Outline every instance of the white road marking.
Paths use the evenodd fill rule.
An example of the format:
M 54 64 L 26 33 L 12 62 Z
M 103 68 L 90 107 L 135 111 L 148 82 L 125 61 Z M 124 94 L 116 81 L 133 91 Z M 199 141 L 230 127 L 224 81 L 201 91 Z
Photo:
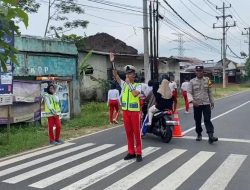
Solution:
M 135 184 L 139 182 L 148 176 L 173 160 L 185 152 L 186 152 L 186 150 L 180 149 L 174 149 L 170 151 L 151 162 L 145 165 L 132 173 L 113 184 L 105 189 L 106 190 L 123 190 L 128 189 L 135 185 Z
M 241 107 L 245 106 L 246 104 L 250 103 L 250 101 L 248 101 L 236 107 L 221 114 L 211 119 L 211 121 L 212 121 L 221 117 L 227 114 L 240 108 Z M 193 127 L 183 132 L 184 136 L 185 135 L 190 132 L 194 130 L 195 128 L 195 126 L 193 126 Z M 204 125 L 204 122 L 201 124 Z
M 88 150 L 78 154 L 68 157 L 65 158 L 41 167 L 29 171 L 13 177 L 5 180 L 2 182 L 13 184 L 17 183 L 35 176 L 58 167 L 74 161 L 85 157 L 98 152 L 102 150 L 104 150 L 110 147 L 114 146 L 114 144 L 105 144 L 89 150 Z
M 127 150 L 127 146 L 123 146 L 123 147 L 117 149 L 100 156 L 88 161 L 71 168 L 68 169 L 64 171 L 48 177 L 44 179 L 30 185 L 28 186 L 32 187 L 39 188 L 44 188 L 49 186 L 62 180 L 70 177 L 87 169 L 105 161 L 114 157 L 126 151 Z
M 90 175 L 70 185 L 65 187 L 62 189 L 60 190 L 81 190 L 86 188 L 109 176 L 122 169 L 130 165 L 135 162 L 134 158 L 133 160 L 127 160 L 129 161 L 121 160 L 119 161 Z M 143 150 L 143 158 L 160 149 L 161 148 L 153 147 L 148 147 Z
M 172 190 L 176 189 L 185 181 L 196 171 L 211 157 L 216 153 L 214 152 L 209 152 L 201 151 L 192 158 L 191 159 L 176 170 L 166 178 L 159 183 L 154 187 L 153 186 L 152 190 L 160 190 L 165 189 Z
M 34 160 L 18 165 L 14 166 L 4 170 L 0 171 L 0 176 L 3 176 L 20 170 L 23 169 L 33 166 L 37 164 L 39 164 L 46 161 L 56 158 L 60 156 L 62 156 L 72 152 L 80 150 L 88 147 L 94 145 L 93 143 L 88 143 L 86 144 L 69 149 L 59 152 L 53 154 L 40 158 Z
M 65 143 L 61 145 L 60 145 L 47 148 L 44 148 L 41 150 L 33 152 L 35 151 L 30 152 L 32 153 L 27 152 L 29 153 L 24 155 L 18 156 L 18 155 L 13 158 L 9 159 L 6 158 L 4 161 L 0 162 L 0 167 L 4 166 L 20 161 L 36 156 L 56 150 L 66 147 L 73 145 L 75 143 Z
M 224 190 L 227 186 L 244 161 L 247 157 L 246 155 L 241 155 L 231 154 L 220 166 L 207 180 L 201 187 L 199 190 L 209 190 L 213 189 L 220 190 Z
M 219 141 L 229 142 L 244 143 L 250 143 L 250 140 L 244 139 L 239 139 L 225 138 L 219 138 Z M 193 140 L 197 138 L 194 136 L 185 136 L 180 138 L 187 139 L 192 139 Z M 202 137 L 202 139 L 207 140 L 208 140 L 208 137 Z

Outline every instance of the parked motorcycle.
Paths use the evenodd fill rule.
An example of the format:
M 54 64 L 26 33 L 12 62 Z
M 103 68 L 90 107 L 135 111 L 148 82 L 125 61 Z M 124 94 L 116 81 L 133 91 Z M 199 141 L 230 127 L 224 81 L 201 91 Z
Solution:
M 173 119 L 173 114 L 171 110 L 166 110 L 162 111 L 159 111 L 155 113 L 154 114 L 151 126 L 147 126 L 147 121 L 148 117 L 145 118 L 142 129 L 142 134 L 144 135 L 147 133 L 151 133 L 157 136 L 161 137 L 162 141 L 166 143 L 168 143 L 170 142 L 172 138 L 172 134 L 174 127 L 174 126 L 178 124 L 176 120 L 175 122 Z

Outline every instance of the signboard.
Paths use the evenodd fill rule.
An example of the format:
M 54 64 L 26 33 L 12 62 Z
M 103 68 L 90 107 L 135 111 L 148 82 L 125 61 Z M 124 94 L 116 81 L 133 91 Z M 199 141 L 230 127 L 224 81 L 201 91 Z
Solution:
M 2 67 L 1 66 L 0 73 L 0 94 L 12 94 L 13 92 L 13 66 L 11 62 L 9 61 L 7 61 L 6 66 L 8 71 L 4 72 Z M 12 36 L 4 35 L 4 39 L 3 40 L 10 46 L 14 46 L 14 31 Z M 0 49 L 0 53 L 3 53 L 4 51 L 4 49 Z

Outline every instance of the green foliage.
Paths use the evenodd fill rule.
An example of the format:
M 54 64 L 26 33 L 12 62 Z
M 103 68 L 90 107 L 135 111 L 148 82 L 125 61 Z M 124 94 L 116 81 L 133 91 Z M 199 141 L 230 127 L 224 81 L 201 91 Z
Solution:
M 20 34 L 19 29 L 18 25 L 17 27 L 17 22 L 22 22 L 27 28 L 28 24 L 28 16 L 19 6 L 18 1 L 14 0 L 2 0 L 2 2 L 0 2 L 0 49 L 3 49 L 3 52 L 0 53 L 0 58 L 1 66 L 5 72 L 7 69 L 6 67 L 6 63 L 9 59 L 12 63 L 17 63 L 17 60 L 15 54 L 17 52 L 15 48 L 10 46 L 3 39 L 4 35 L 7 35 L 12 36 L 13 32 L 19 35 Z
M 85 46 L 84 39 L 84 37 L 76 35 L 77 34 L 72 34 L 70 35 L 62 35 L 61 38 L 58 34 L 57 37 L 59 38 L 63 41 L 74 43 L 77 47 L 77 48 L 81 47 L 81 48 Z
M 76 28 L 86 28 L 88 21 L 80 19 L 70 19 L 70 14 L 73 13 L 77 14 L 81 14 L 85 13 L 81 6 L 78 5 L 76 0 L 67 0 L 63 1 L 59 0 L 49 0 L 48 9 L 48 16 L 47 23 L 44 36 L 48 36 L 46 35 L 49 34 L 53 33 L 58 36 L 59 33 L 62 33 L 66 31 L 69 31 Z
M 30 13 L 37 13 L 39 8 L 40 8 L 40 4 L 35 1 L 37 0 L 19 0 L 18 3 L 19 7 L 23 9 L 25 12 Z
M 250 77 L 250 58 L 248 58 L 245 65 L 246 69 L 247 76 Z
M 84 58 L 80 64 L 79 72 L 81 79 L 82 79 L 85 74 L 85 72 L 88 71 L 86 70 L 90 68 L 90 64 L 89 66 L 88 62 L 92 55 L 92 51 L 90 51 Z

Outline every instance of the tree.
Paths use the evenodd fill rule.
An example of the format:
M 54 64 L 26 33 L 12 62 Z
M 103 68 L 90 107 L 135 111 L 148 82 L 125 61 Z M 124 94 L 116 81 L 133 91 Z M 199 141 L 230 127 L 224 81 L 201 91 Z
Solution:
M 56 33 L 56 37 L 62 40 L 63 41 L 74 43 L 78 49 L 82 49 L 85 45 L 85 37 L 79 36 L 75 34 L 65 35 L 60 36 L 60 35 Z
M 37 0 L 19 0 L 18 2 L 18 6 L 23 10 L 28 13 L 37 13 L 39 8 L 40 8 L 40 4 L 35 1 Z
M 248 58 L 245 64 L 246 69 L 246 73 L 249 78 L 250 78 L 250 58 Z
M 63 0 L 65 1 L 59 0 L 49 0 L 48 5 L 48 15 L 47 22 L 45 30 L 44 35 L 45 36 L 50 33 L 53 32 L 58 35 L 59 33 L 63 33 L 63 32 L 72 30 L 72 29 L 80 27 L 82 28 L 86 28 L 88 21 L 80 19 L 72 19 L 70 20 L 69 14 L 74 13 L 78 14 L 82 14 L 85 12 L 84 11 L 80 5 L 78 4 L 76 0 Z M 54 21 L 53 23 L 51 22 Z
M 15 57 L 16 50 L 13 46 L 9 45 L 10 44 L 3 39 L 7 36 L 13 36 L 13 33 L 20 34 L 19 29 L 17 22 L 22 22 L 27 28 L 28 24 L 28 15 L 19 7 L 18 0 L 1 0 L 0 5 L 0 54 L 0 58 L 1 66 L 5 72 L 7 70 L 6 66 L 6 62 L 9 60 L 13 63 L 17 63 L 16 56 Z

